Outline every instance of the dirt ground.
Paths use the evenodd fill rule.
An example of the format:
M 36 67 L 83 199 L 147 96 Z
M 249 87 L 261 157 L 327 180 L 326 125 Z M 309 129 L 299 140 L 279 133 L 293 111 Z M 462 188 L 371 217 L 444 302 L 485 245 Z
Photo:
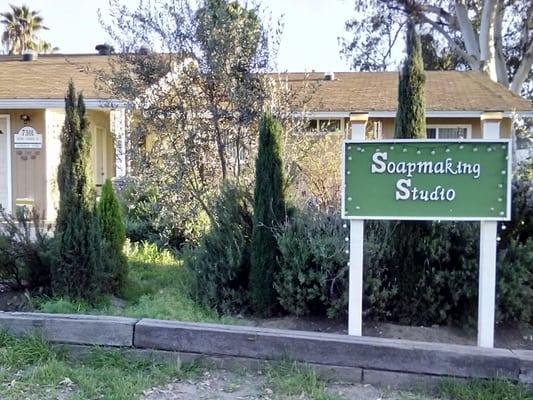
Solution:
M 363 335 L 366 336 L 431 342 L 461 344 L 466 345 L 476 345 L 477 339 L 475 330 L 463 330 L 454 327 L 440 326 L 425 327 L 421 326 L 406 326 L 381 322 L 363 322 Z M 270 328 L 303 330 L 330 333 L 347 334 L 347 322 L 341 321 L 334 321 L 322 318 L 308 318 L 285 317 L 262 320 L 252 320 L 251 325 Z M 533 350 L 533 326 L 516 327 L 506 326 L 497 326 L 495 330 L 495 347 L 513 349 L 524 349 Z
M 195 380 L 175 381 L 164 386 L 152 388 L 144 392 L 143 400 L 188 400 L 192 399 L 205 400 L 294 400 L 309 400 L 313 398 L 304 393 L 290 394 L 283 393 L 275 387 L 269 385 L 265 376 L 260 373 L 244 372 L 231 372 L 224 370 L 206 371 L 201 378 Z M 425 400 L 431 400 L 431 397 L 415 396 L 410 394 L 380 390 L 370 385 L 354 384 L 328 383 L 325 392 L 330 395 L 330 399 L 363 400 L 404 400 L 408 399 Z

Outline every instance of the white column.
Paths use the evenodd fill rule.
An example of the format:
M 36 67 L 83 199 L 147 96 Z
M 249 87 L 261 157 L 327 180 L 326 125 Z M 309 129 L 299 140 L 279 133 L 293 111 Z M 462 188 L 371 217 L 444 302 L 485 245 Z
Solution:
M 496 269 L 497 237 L 497 222 L 491 221 L 480 221 L 480 246 L 479 269 L 478 310 L 478 334 L 477 343 L 479 347 L 494 348 L 494 343 L 495 300 L 496 296 Z M 485 113 L 481 115 L 483 135 L 483 139 L 491 140 L 500 138 L 500 125 L 502 117 L 502 113 Z
M 362 336 L 362 306 L 363 284 L 363 254 L 364 232 L 364 220 L 350 220 L 349 273 L 348 335 Z M 355 140 L 365 140 L 366 125 L 368 118 L 368 114 L 353 114 L 350 116 L 351 128 L 351 138 Z
M 122 108 L 121 108 L 110 111 L 110 129 L 113 134 L 115 146 L 115 165 L 116 169 L 115 173 L 115 177 L 120 178 L 125 176 L 127 172 L 126 155 L 126 127 L 125 110 Z

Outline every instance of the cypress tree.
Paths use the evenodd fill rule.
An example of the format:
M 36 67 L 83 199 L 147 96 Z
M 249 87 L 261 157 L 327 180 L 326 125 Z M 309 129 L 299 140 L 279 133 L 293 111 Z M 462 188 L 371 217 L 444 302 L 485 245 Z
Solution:
M 121 207 L 113 187 L 111 180 L 108 178 L 103 185 L 100 199 L 98 205 L 98 215 L 100 219 L 100 225 L 102 230 L 105 271 L 107 278 L 109 291 L 117 293 L 124 287 L 127 276 L 127 259 L 123 251 L 123 249 L 126 239 L 125 227 Z
M 409 21 L 406 39 L 407 57 L 403 65 L 400 75 L 398 91 L 398 107 L 395 124 L 395 138 L 402 139 L 418 139 L 426 137 L 425 118 L 425 96 L 424 92 L 425 80 L 420 38 L 416 31 L 413 23 Z M 400 298 L 397 304 L 397 313 L 401 320 L 410 318 L 411 311 L 409 302 L 403 300 L 411 298 L 423 273 L 423 255 L 418 252 L 420 238 L 429 236 L 430 223 L 423 221 L 400 221 L 394 228 L 394 258 L 392 262 L 396 267 L 392 272 L 394 281 L 398 283 L 399 294 Z
M 277 266 L 277 257 L 279 252 L 273 230 L 276 225 L 283 221 L 285 214 L 285 206 L 283 168 L 281 154 L 281 142 L 282 126 L 269 112 L 263 115 L 260 122 L 258 155 L 256 162 L 254 200 L 254 218 L 251 248 L 250 295 L 252 306 L 256 313 L 264 316 L 271 315 L 277 303 L 274 282 Z
M 403 139 L 426 138 L 425 117 L 425 95 L 424 91 L 425 83 L 425 79 L 420 38 L 415 29 L 414 24 L 409 22 L 407 32 L 407 57 L 403 65 L 400 75 L 398 91 L 398 106 L 395 124 L 395 138 Z
M 98 294 L 102 280 L 102 264 L 100 243 L 101 233 L 95 206 L 95 193 L 92 179 L 90 153 L 90 134 L 88 129 L 89 125 L 86 115 L 86 111 L 82 94 L 76 96 L 74 84 L 70 81 L 65 102 L 65 121 L 61 136 L 61 154 L 57 177 L 59 193 L 59 207 L 55 233 L 58 243 L 58 263 L 52 268 L 52 288 L 55 295 L 64 296 L 72 298 L 82 298 L 90 301 L 94 300 Z

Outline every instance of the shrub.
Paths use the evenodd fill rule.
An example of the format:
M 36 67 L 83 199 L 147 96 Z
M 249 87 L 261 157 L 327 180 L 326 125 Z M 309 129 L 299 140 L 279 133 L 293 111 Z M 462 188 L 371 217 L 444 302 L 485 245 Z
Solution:
M 125 228 L 120 205 L 116 196 L 110 179 L 107 179 L 102 188 L 102 192 L 98 205 L 98 215 L 100 219 L 103 240 L 102 247 L 104 257 L 105 273 L 107 276 L 109 291 L 117 293 L 125 285 L 127 276 L 127 259 L 123 251 L 126 238 L 125 233 Z
M 70 82 L 65 103 L 66 116 L 61 136 L 61 156 L 58 170 L 59 206 L 55 235 L 58 241 L 58 262 L 52 267 L 52 288 L 55 295 L 90 300 L 95 300 L 105 284 L 101 251 L 101 232 L 98 218 L 96 212 L 94 187 L 91 178 L 92 174 L 90 168 L 90 135 L 84 102 L 82 95 L 76 96 L 74 85 Z
M 216 200 L 212 208 L 213 220 L 210 230 L 204 235 L 196 248 L 187 248 L 184 252 L 184 262 L 191 275 L 191 287 L 192 295 L 199 303 L 223 313 L 238 313 L 245 312 L 249 306 L 248 288 L 250 265 L 250 246 L 252 230 L 251 196 L 241 188 L 230 186 L 222 187 L 220 196 Z
M 47 293 L 50 288 L 50 267 L 56 260 L 54 242 L 49 233 L 50 228 L 44 227 L 38 212 L 30 213 L 30 221 L 20 214 L 15 219 L 0 209 L 0 218 L 2 225 L 0 232 L 0 280 L 19 289 L 25 287 L 31 290 L 38 289 Z
M 326 212 L 322 212 L 314 208 L 308 208 L 295 215 L 292 220 L 276 230 L 276 237 L 280 251 L 280 267 L 275 286 L 281 306 L 288 312 L 299 316 L 310 315 L 326 315 L 331 318 L 345 317 L 347 313 L 348 295 L 348 265 L 347 242 L 344 238 L 349 234 L 338 214 Z M 395 293 L 395 288 L 386 285 L 384 274 L 385 268 L 365 263 L 364 280 L 364 308 L 368 317 L 375 317 L 387 314 L 386 308 L 387 302 Z M 382 247 L 382 242 L 377 242 L 378 236 L 371 236 L 371 240 L 377 240 L 366 246 L 366 261 L 375 259 L 374 253 Z
M 250 288 L 250 294 L 253 306 L 255 312 L 264 316 L 271 315 L 276 307 L 276 294 L 273 286 L 277 269 L 277 258 L 279 252 L 273 230 L 278 224 L 283 222 L 286 213 L 285 202 L 283 168 L 281 154 L 281 142 L 282 127 L 280 122 L 273 117 L 269 112 L 262 116 L 260 124 L 258 154 L 255 167 L 254 214 L 251 255 Z

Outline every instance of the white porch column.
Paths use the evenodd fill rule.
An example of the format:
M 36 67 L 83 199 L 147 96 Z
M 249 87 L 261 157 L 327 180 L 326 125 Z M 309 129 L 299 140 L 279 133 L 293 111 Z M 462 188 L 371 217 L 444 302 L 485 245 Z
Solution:
M 478 312 L 478 328 L 477 343 L 479 347 L 494 348 L 494 341 L 495 306 L 496 292 L 496 274 L 497 232 L 497 222 L 491 221 L 480 221 L 480 250 L 479 267 Z M 482 131 L 483 139 L 500 139 L 500 125 L 502 118 L 502 112 L 486 112 L 481 115 Z
M 362 306 L 363 284 L 363 253 L 364 231 L 364 220 L 350 220 L 349 273 L 349 294 L 348 317 L 348 335 L 362 336 Z M 366 135 L 366 126 L 368 119 L 368 114 L 350 114 L 351 132 L 351 139 L 358 140 L 364 140 Z
M 110 111 L 110 129 L 113 134 L 115 145 L 115 165 L 116 169 L 115 176 L 117 178 L 121 178 L 125 176 L 127 172 L 126 153 L 126 125 L 125 110 L 121 108 Z

